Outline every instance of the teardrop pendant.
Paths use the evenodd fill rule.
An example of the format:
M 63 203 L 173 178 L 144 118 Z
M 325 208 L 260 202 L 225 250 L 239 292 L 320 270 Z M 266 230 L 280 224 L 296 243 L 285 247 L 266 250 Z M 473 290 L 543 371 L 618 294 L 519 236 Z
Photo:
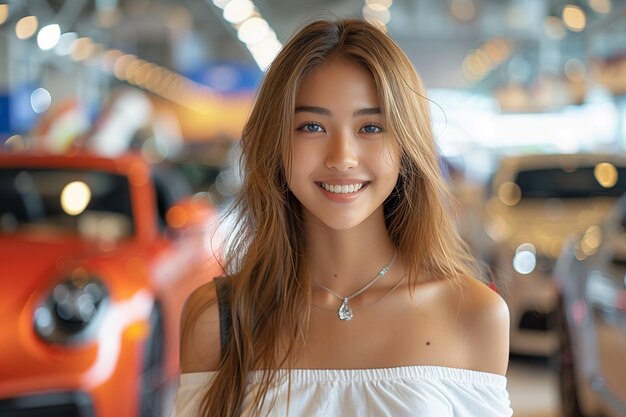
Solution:
M 340 320 L 348 321 L 352 319 L 353 317 L 353 313 L 351 307 L 350 307 L 348 302 L 348 298 L 344 298 L 342 303 L 340 307 L 339 306 L 338 315 Z

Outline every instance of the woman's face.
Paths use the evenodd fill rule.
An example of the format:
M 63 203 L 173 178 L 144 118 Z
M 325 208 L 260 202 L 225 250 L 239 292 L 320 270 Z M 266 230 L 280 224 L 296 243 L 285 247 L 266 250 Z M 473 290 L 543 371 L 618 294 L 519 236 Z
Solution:
M 297 94 L 292 137 L 291 168 L 288 179 L 289 187 L 302 205 L 306 221 L 316 219 L 332 229 L 346 230 L 357 226 L 376 212 L 382 217 L 382 205 L 395 186 L 399 175 L 399 150 L 393 138 L 383 139 L 386 129 L 373 77 L 366 69 L 351 61 L 341 58 L 330 60 L 316 68 L 302 83 Z

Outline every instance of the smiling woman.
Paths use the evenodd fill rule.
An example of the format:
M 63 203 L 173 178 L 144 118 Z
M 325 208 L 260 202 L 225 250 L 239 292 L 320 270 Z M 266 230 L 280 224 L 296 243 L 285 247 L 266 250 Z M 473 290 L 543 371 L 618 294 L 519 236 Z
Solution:
M 383 203 L 396 185 L 400 164 L 398 146 L 390 147 L 383 141 L 385 131 L 377 91 L 371 74 L 361 66 L 346 58 L 336 58 L 315 69 L 301 84 L 296 99 L 293 139 L 291 143 L 290 170 L 287 181 L 291 191 L 302 205 L 305 224 L 315 223 L 314 218 L 335 229 L 350 229 L 361 223 L 377 210 L 382 219 Z
M 188 301 L 182 320 L 181 375 L 176 402 L 177 416 L 329 416 L 393 415 L 398 416 L 511 416 L 505 374 L 508 358 L 508 310 L 501 298 L 480 281 L 476 266 L 455 230 L 449 210 L 451 201 L 440 171 L 424 89 L 407 56 L 379 28 L 359 20 L 317 21 L 303 28 L 285 46 L 270 67 L 243 133 L 243 183 L 234 208 L 238 227 L 232 234 L 225 275 L 197 290 Z

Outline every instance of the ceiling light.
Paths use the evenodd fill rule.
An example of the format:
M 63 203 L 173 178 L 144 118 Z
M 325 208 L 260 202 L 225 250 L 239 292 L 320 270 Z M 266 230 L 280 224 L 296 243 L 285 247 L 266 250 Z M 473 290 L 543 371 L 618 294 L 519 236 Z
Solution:
M 253 14 L 255 9 L 254 5 L 251 1 L 247 0 L 231 0 L 226 6 L 223 11 L 223 16 L 225 20 L 233 24 L 237 24 L 242 22 L 247 19 Z
M 259 42 L 251 45 L 249 45 L 249 49 L 258 66 L 263 70 L 267 69 L 276 56 L 278 54 L 282 47 L 281 43 L 274 37 L 267 37 Z
M 116 60 L 113 69 L 114 76 L 120 80 L 125 80 L 126 70 L 130 63 L 137 59 L 134 55 L 127 54 L 120 57 Z
M 263 19 L 258 17 L 254 17 L 247 20 L 242 23 L 238 30 L 238 39 L 247 45 L 256 43 L 271 35 L 269 24 Z
M 72 52 L 74 43 L 78 37 L 75 32 L 66 32 L 60 36 L 59 42 L 57 44 L 54 51 L 57 55 L 62 56 L 68 55 Z
M 46 89 L 42 88 L 38 88 L 32 92 L 30 97 L 31 107 L 35 113 L 42 113 L 46 111 L 50 107 L 52 99 L 50 93 Z
M 71 59 L 75 61 L 83 61 L 92 56 L 94 50 L 93 46 L 93 42 L 91 38 L 87 37 L 83 37 L 74 41 L 71 54 Z
M 16 23 L 15 30 L 16 35 L 19 39 L 24 40 L 29 38 L 34 35 L 37 30 L 38 26 L 38 22 L 37 17 L 33 16 L 28 16 L 21 19 Z
M 61 35 L 60 26 L 57 24 L 52 24 L 44 27 L 40 30 L 37 36 L 37 41 L 38 45 L 41 50 L 49 50 L 55 47 L 58 43 L 60 39 Z
M 8 11 L 9 13 L 8 5 L 6 4 L 0 4 L 0 25 L 1 25 L 6 22 L 6 21 L 8 18 Z
M 564 68 L 564 72 L 567 78 L 571 81 L 576 82 L 580 82 L 584 81 L 585 77 L 585 65 L 581 59 L 575 58 L 571 58 L 566 61 Z
M 476 8 L 472 0 L 453 0 L 450 4 L 450 10 L 453 16 L 459 20 L 468 21 L 473 19 L 476 15 Z
M 224 9 L 225 7 L 231 0 L 214 0 L 212 1 L 215 6 L 221 9 Z
M 377 7 L 381 7 L 386 9 L 390 8 L 393 3 L 393 0 L 366 0 L 366 5 L 373 9 L 376 9 Z
M 609 0 L 589 0 L 589 6 L 596 12 L 605 14 L 610 13 L 611 9 L 611 1 Z
M 380 9 L 376 10 L 371 8 L 367 5 L 363 7 L 362 12 L 364 18 L 371 23 L 377 24 L 381 24 L 386 25 L 390 21 L 391 17 L 390 11 L 387 9 Z
M 580 7 L 572 5 L 567 5 L 563 10 L 562 15 L 563 21 L 566 26 L 572 31 L 579 32 L 585 28 L 586 24 L 586 16 L 584 12 Z

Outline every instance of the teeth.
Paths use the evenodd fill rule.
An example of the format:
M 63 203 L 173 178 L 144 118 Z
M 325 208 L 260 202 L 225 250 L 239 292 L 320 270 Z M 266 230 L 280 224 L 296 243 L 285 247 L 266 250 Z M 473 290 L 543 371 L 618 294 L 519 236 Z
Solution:
M 322 188 L 328 191 L 333 193 L 342 194 L 353 193 L 359 191 L 363 187 L 363 183 L 354 184 L 346 185 L 335 185 L 331 184 L 321 183 Z

